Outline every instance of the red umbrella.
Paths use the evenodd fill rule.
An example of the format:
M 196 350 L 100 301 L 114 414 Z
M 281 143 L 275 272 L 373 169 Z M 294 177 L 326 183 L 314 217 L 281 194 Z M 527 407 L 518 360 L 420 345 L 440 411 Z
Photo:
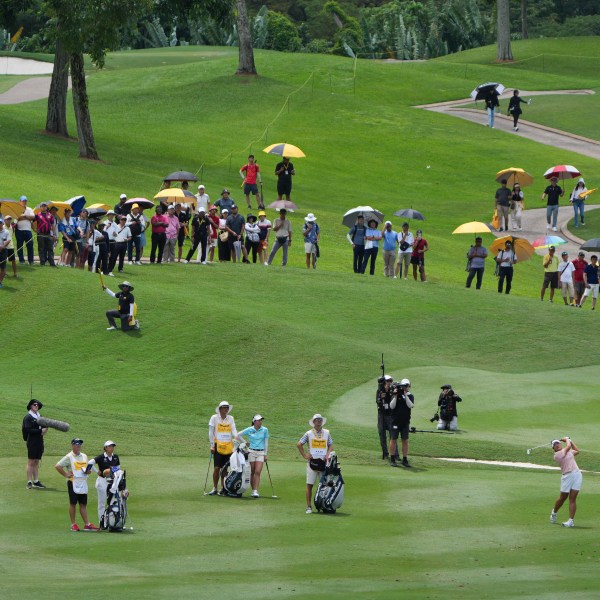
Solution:
M 581 174 L 574 166 L 570 165 L 558 165 L 552 167 L 545 172 L 544 176 L 547 180 L 555 177 L 561 180 L 569 179 L 574 178 L 581 176 Z

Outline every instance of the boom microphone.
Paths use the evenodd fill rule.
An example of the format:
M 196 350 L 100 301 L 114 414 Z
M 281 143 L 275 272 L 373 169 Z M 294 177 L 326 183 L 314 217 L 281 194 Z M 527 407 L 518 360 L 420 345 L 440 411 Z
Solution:
M 56 429 L 65 432 L 69 431 L 70 427 L 68 423 L 61 421 L 43 417 L 37 418 L 37 424 L 42 427 L 47 428 L 45 427 Z

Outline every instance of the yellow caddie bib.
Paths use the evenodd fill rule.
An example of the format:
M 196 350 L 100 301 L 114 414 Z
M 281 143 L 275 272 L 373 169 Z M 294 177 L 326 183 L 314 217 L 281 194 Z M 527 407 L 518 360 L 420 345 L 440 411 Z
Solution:
M 233 453 L 232 430 L 231 423 L 217 423 L 215 435 L 216 441 L 216 448 L 218 453 L 227 455 Z

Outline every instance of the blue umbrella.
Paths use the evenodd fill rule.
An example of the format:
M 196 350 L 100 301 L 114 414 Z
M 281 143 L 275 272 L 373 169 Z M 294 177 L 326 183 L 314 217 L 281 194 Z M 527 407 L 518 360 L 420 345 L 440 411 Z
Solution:
M 82 195 L 73 197 L 65 202 L 71 206 L 72 212 L 72 217 L 77 217 L 80 213 L 86 203 L 86 198 Z

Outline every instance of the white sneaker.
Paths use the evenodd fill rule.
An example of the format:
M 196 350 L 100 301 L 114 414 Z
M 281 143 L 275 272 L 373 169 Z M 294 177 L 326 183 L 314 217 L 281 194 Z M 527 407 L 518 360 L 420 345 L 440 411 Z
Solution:
M 186 260 L 183 261 L 184 264 L 188 264 L 190 262 Z
M 551 229 L 551 225 L 549 223 L 547 226 L 547 230 L 550 230 Z
M 569 520 L 563 523 L 562 524 L 563 527 L 574 527 L 574 521 L 571 519 L 569 519 Z
M 128 261 L 128 265 L 133 265 L 133 261 Z
M 264 262 L 264 266 L 269 266 L 269 263 L 268 262 Z
M 207 494 L 210 495 L 217 495 L 217 489 L 213 487 L 213 489 Z
M 556 232 L 557 231 L 557 227 L 553 227 L 552 230 Z
M 114 275 L 111 271 L 109 274 L 108 272 L 108 276 L 113 277 L 114 277 Z
M 207 262 L 206 261 L 202 261 L 201 264 L 203 265 L 207 265 Z
M 105 330 L 110 331 L 118 329 L 114 326 L 111 326 L 109 327 Z
M 307 507 L 305 513 L 306 514 L 312 514 L 312 509 L 311 507 Z
M 135 264 L 136 265 L 140 266 L 142 265 L 141 261 L 136 261 Z
M 260 497 L 259 492 L 257 490 L 253 490 L 251 494 L 251 497 L 258 498 Z
M 556 523 L 557 518 L 557 514 L 553 511 L 552 510 L 550 517 L 550 523 L 552 523 L 552 524 Z

